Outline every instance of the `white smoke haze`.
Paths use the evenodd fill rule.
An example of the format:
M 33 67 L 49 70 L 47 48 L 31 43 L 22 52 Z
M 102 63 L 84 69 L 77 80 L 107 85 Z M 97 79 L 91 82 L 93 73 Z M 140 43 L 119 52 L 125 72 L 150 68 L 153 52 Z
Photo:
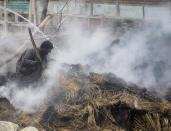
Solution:
M 90 32 L 84 29 L 81 25 L 79 21 L 74 21 L 68 25 L 68 24 L 63 26 L 64 29 L 61 35 L 65 36 L 63 46 L 59 48 L 54 49 L 50 57 L 56 60 L 49 63 L 49 66 L 45 74 L 46 79 L 43 84 L 38 87 L 18 88 L 15 83 L 11 84 L 10 83 L 5 87 L 0 87 L 0 95 L 8 98 L 15 107 L 25 111 L 32 111 L 39 108 L 48 102 L 55 93 L 57 93 L 53 90 L 58 91 L 58 87 L 60 74 L 59 72 L 62 67 L 61 66 L 62 63 L 74 64 L 90 65 L 90 71 L 100 73 L 106 73 L 111 72 L 122 78 L 128 82 L 132 82 L 141 86 L 149 88 L 154 86 L 157 91 L 170 85 L 171 77 L 171 62 L 170 58 L 171 42 L 171 24 L 170 17 L 163 16 L 153 19 L 147 19 L 141 27 L 128 31 L 124 36 L 120 38 L 120 43 L 111 45 L 111 42 L 117 38 L 111 32 L 112 29 L 108 28 L 98 28 L 95 32 Z M 0 36 L 1 44 L 3 48 L 0 49 L 2 55 L 1 60 L 6 58 L 4 54 L 7 49 L 11 53 L 17 48 L 21 42 L 28 38 L 28 34 L 27 34 L 11 35 L 7 35 L 8 39 L 4 41 L 4 36 Z M 54 44 L 58 47 L 58 41 L 54 41 Z M 7 72 L 9 68 L 2 68 Z
M 15 50 L 17 50 L 26 38 L 26 34 L 17 33 L 15 34 L 7 34 L 2 31 L 0 31 L 0 46 L 1 44 L 0 53 L 0 63 L 2 63 L 7 59 L 13 54 Z M 16 61 L 16 59 L 14 60 L 7 65 L 0 68 L 0 73 L 3 73 L 7 71 L 7 70 L 10 71 L 14 71 L 15 69 L 14 61 Z
M 156 89 L 162 88 L 169 85 L 171 80 L 169 74 L 170 62 L 169 57 L 171 28 L 170 23 L 170 17 L 163 16 L 158 18 L 150 19 L 146 20 L 144 25 L 140 28 L 129 31 L 120 39 L 120 43 L 110 47 L 110 43 L 115 39 L 112 35 L 108 30 L 98 29 L 94 34 L 88 35 L 84 35 L 85 31 L 80 29 L 77 23 L 74 27 L 67 28 L 68 38 L 66 37 L 67 41 L 66 43 L 68 46 L 62 50 L 57 56 L 57 59 L 62 62 L 70 63 L 75 64 L 80 63 L 84 65 L 90 65 L 93 72 L 104 73 L 111 72 L 124 79 L 124 80 L 132 82 L 142 86 L 149 87 L 156 87 Z M 168 69 L 164 69 L 165 65 Z M 157 74 L 156 72 L 160 72 Z

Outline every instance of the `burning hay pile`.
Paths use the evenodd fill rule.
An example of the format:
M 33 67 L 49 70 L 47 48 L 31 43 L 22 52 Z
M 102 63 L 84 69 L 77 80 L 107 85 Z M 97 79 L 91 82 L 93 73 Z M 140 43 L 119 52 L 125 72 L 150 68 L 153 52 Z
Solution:
M 41 130 L 74 130 L 106 131 L 119 130 L 119 131 L 130 130 L 139 131 L 137 130 L 146 131 L 167 131 L 171 130 L 171 104 L 156 97 L 151 95 L 145 88 L 139 88 L 135 85 L 131 83 L 129 84 L 114 75 L 110 73 L 106 74 L 101 74 L 91 73 L 87 75 L 83 71 L 81 65 L 73 65 L 69 71 L 69 72 L 63 74 L 60 79 L 60 89 L 49 103 L 45 106 L 40 108 L 38 111 L 31 113 L 22 112 L 18 113 L 14 113 L 14 109 L 10 110 L 8 114 L 10 121 L 16 123 L 21 127 L 32 126 L 36 127 Z M 1 110 L 1 119 L 5 120 L 2 114 L 6 114 L 7 111 Z M 2 108 L 2 101 L 1 106 Z

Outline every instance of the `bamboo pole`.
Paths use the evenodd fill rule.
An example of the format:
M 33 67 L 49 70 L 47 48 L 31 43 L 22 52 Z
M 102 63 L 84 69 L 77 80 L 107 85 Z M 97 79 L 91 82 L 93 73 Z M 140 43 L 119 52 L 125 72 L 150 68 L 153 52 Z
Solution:
M 4 31 L 7 32 L 8 32 L 8 11 L 6 10 L 4 10 L 4 21 L 5 19 L 4 27 Z M 4 3 L 4 7 L 7 8 L 8 6 L 8 0 L 5 0 Z

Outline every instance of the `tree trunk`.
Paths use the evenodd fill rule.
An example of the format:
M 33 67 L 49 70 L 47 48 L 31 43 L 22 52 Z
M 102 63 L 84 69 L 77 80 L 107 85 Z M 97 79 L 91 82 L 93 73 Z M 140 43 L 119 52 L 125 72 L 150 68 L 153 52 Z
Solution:
M 40 23 L 46 18 L 47 14 L 48 6 L 49 0 L 41 0 L 41 2 L 43 9 L 42 11 Z

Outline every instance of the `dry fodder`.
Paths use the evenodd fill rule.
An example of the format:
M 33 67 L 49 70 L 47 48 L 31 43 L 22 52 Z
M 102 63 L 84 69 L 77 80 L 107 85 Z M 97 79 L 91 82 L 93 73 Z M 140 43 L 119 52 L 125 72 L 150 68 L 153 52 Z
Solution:
M 143 116 L 135 119 L 134 124 L 134 131 L 170 131 L 171 129 L 171 121 L 167 118 L 162 117 L 160 114 L 156 113 L 154 115 L 154 113 L 152 114 L 148 113 Z
M 133 93 L 128 89 L 118 87 L 113 85 L 109 83 L 106 85 L 107 78 L 105 78 L 101 75 L 92 74 L 89 82 L 85 84 L 84 79 L 86 79 L 86 83 L 88 80 L 83 77 L 65 77 L 61 79 L 60 87 L 61 87 L 63 95 L 60 98 L 62 103 L 51 103 L 55 107 L 53 111 L 49 110 L 44 110 L 41 112 L 36 112 L 40 115 L 32 114 L 39 117 L 38 118 L 34 117 L 29 117 L 27 121 L 25 118 L 26 124 L 30 121 L 34 122 L 31 124 L 36 125 L 37 123 L 37 127 L 45 128 L 51 130 L 51 129 L 55 130 L 63 127 L 68 129 L 77 130 L 82 130 L 84 129 L 96 131 L 97 130 L 102 130 L 103 128 L 110 127 L 109 129 L 125 130 L 123 128 L 127 129 L 142 130 L 148 125 L 150 130 L 156 129 L 154 130 L 162 129 L 161 131 L 165 131 L 164 129 L 171 129 L 167 127 L 171 121 L 167 117 L 163 117 L 163 114 L 169 115 L 170 104 L 159 101 L 160 102 L 151 101 L 153 98 L 149 96 L 146 96 L 151 98 L 149 99 L 143 98 L 139 96 L 139 93 L 136 93 L 136 88 Z M 49 114 L 58 114 L 53 119 L 48 117 L 48 120 L 44 121 L 44 123 L 40 123 L 41 119 L 43 120 L 47 118 L 41 118 L 46 114 L 48 114 L 48 112 L 52 112 Z M 136 112 L 146 111 L 143 114 Z M 161 128 L 156 128 L 155 125 L 159 125 L 157 126 Z M 133 123 L 133 126 L 129 124 Z M 41 125 L 38 126 L 39 122 Z M 145 113 L 148 113 L 147 116 Z M 35 122 L 32 121 L 35 119 Z
M 139 101 L 139 107 L 138 105 L 137 109 L 151 111 L 149 112 L 154 112 L 159 113 L 157 112 L 164 113 L 169 113 L 167 114 L 171 115 L 171 104 L 166 102 L 150 102 L 146 100 L 143 100 Z

